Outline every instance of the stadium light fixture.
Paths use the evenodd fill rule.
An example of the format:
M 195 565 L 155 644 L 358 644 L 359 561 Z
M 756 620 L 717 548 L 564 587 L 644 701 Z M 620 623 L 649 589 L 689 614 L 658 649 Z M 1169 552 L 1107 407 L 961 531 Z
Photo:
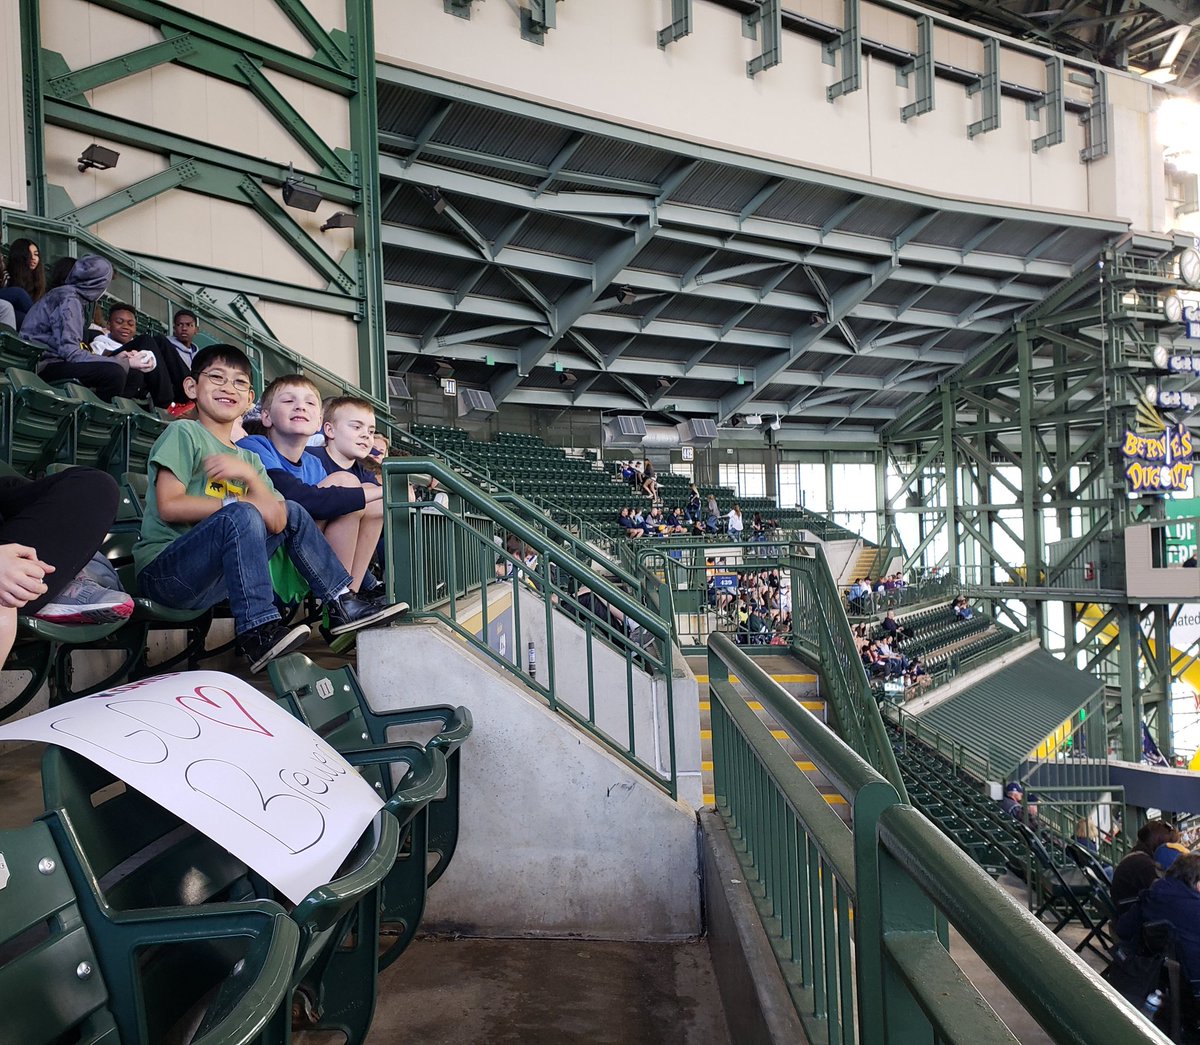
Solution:
M 323 232 L 333 229 L 353 229 L 357 227 L 357 218 L 354 214 L 343 211 L 338 211 L 331 215 L 319 229 Z
M 106 170 L 116 168 L 119 158 L 120 152 L 94 143 L 84 149 L 77 162 L 79 171 L 84 172 L 89 169 Z
M 293 165 L 289 163 L 288 174 L 282 186 L 282 198 L 285 206 L 309 212 L 315 212 L 324 199 L 317 187 L 295 176 Z

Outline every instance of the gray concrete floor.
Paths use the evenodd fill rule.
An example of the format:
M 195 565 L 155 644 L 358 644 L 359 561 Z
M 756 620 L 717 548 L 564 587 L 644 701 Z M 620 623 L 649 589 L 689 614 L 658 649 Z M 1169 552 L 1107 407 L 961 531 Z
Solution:
M 505 940 L 421 938 L 382 976 L 376 1013 L 368 1045 L 389 1045 L 403 1038 L 431 1045 L 504 1042 L 604 1045 L 721 1045 L 730 1042 L 706 943 L 657 944 L 540 940 Z

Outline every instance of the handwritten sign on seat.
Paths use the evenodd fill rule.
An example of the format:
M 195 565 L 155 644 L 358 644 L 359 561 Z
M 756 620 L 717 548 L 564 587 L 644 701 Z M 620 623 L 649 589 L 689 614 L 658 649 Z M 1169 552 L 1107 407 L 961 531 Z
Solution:
M 383 802 L 339 754 L 304 725 L 236 676 L 209 670 L 163 675 L 101 692 L 0 727 L 0 741 L 29 740 L 62 745 L 91 760 L 200 830 L 263 876 L 294 902 L 300 902 L 311 890 L 330 881 Z

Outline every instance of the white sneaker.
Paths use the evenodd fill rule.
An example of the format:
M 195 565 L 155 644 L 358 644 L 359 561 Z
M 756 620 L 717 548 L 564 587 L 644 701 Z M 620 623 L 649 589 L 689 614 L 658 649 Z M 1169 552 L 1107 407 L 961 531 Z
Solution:
M 91 624 L 119 622 L 129 618 L 133 610 L 133 600 L 128 594 L 104 587 L 85 577 L 75 577 L 59 594 L 54 601 L 45 605 L 35 616 L 39 619 L 54 623 L 71 624 Z

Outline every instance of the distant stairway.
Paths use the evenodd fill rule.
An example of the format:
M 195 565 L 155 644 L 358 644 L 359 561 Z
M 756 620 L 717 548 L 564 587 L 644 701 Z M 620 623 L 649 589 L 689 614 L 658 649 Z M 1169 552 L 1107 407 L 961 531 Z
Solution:
M 826 701 L 820 696 L 818 676 L 794 656 L 782 651 L 778 654 L 754 657 L 755 662 L 789 693 L 798 698 L 802 705 L 821 721 L 828 722 Z M 848 805 L 823 775 L 818 772 L 803 750 L 793 741 L 758 701 L 749 701 L 749 706 L 770 730 L 799 768 L 809 776 L 825 796 L 827 802 L 847 818 L 849 813 Z M 707 660 L 703 654 L 688 657 L 688 663 L 699 684 L 703 788 L 705 805 L 712 805 L 714 801 L 713 782 L 712 741 Z M 734 685 L 742 691 L 734 676 Z

